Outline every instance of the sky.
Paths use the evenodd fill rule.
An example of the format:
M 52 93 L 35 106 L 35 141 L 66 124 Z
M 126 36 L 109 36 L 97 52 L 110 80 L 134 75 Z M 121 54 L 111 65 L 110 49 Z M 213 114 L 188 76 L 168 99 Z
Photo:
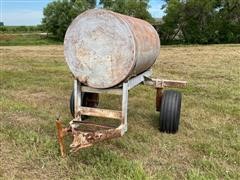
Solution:
M 43 8 L 49 3 L 53 1 L 54 0 L 0 0 L 0 22 L 4 22 L 4 25 L 16 25 L 14 26 L 23 25 L 34 25 L 41 24 L 41 21 L 43 17 Z M 150 0 L 150 6 L 149 10 L 153 17 L 158 18 L 162 17 L 164 14 L 162 9 L 161 11 L 162 4 L 163 4 L 162 0 Z M 96 1 L 99 2 L 99 0 Z

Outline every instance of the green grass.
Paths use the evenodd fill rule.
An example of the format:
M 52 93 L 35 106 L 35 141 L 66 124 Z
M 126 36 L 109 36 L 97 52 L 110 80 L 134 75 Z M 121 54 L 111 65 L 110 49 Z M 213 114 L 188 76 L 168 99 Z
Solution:
M 44 34 L 33 32 L 29 33 L 20 33 L 12 34 L 4 33 L 0 35 L 0 46 L 12 46 L 29 45 L 43 45 L 58 44 L 62 44 L 62 42 L 56 40 L 50 36 L 51 37 L 48 37 Z
M 61 158 L 56 137 L 55 122 L 56 115 L 60 114 L 63 121 L 66 125 L 71 119 L 68 103 L 72 87 L 72 76 L 65 62 L 63 55 L 63 47 L 59 45 L 51 45 L 47 46 L 8 46 L 0 47 L 1 58 L 0 137 L 0 179 L 239 179 L 240 165 L 240 90 L 239 68 L 240 64 L 240 45 L 184 46 L 162 46 L 160 57 L 153 67 L 154 76 L 179 80 L 188 80 L 188 85 L 186 89 L 182 89 L 183 97 L 180 130 L 176 135 L 161 134 L 158 129 L 159 113 L 155 112 L 155 91 L 151 87 L 139 86 L 130 91 L 128 116 L 129 128 L 127 133 L 121 138 L 104 141 L 89 148 L 83 149 L 74 154 L 68 154 L 66 158 Z M 119 98 L 104 94 L 101 98 L 100 106 L 105 108 L 120 107 L 120 102 Z M 69 136 L 64 142 L 68 145 L 72 142 Z

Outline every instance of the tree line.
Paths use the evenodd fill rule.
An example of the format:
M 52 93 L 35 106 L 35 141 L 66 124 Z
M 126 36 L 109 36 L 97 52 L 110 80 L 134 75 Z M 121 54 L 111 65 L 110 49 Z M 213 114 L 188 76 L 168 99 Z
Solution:
M 40 25 L 36 25 L 38 26 L 0 26 L 0 32 L 3 33 L 27 33 L 36 32 L 40 32 L 44 31 L 43 27 Z
M 100 0 L 99 4 L 100 8 L 110 9 L 110 10 L 131 16 L 143 19 L 151 23 L 159 33 L 162 44 L 174 44 L 178 43 L 197 44 L 224 43 L 240 43 L 240 0 L 161 0 L 165 3 L 162 8 L 164 10 L 165 14 L 160 21 L 156 21 L 151 15 L 148 10 L 150 6 L 149 0 Z M 58 40 L 63 40 L 66 31 L 72 20 L 78 15 L 84 11 L 96 7 L 96 0 L 60 0 L 49 3 L 44 9 L 44 17 L 42 21 L 43 28 L 54 35 Z

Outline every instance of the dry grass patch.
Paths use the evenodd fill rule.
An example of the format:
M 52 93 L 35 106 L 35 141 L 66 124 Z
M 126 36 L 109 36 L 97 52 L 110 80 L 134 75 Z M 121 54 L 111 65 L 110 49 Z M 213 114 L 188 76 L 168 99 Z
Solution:
M 119 179 L 239 179 L 240 165 L 240 106 L 239 102 L 240 92 L 240 77 L 239 73 L 240 61 L 240 45 L 212 45 L 210 46 L 163 46 L 159 58 L 153 67 L 153 72 L 155 77 L 188 81 L 188 87 L 182 90 L 183 96 L 180 130 L 176 135 L 161 134 L 158 129 L 159 113 L 155 112 L 155 91 L 149 87 L 140 86 L 130 91 L 128 119 L 129 125 L 129 131 L 121 138 L 111 140 L 100 143 L 90 148 L 84 149 L 73 155 L 69 154 L 65 159 L 60 158 L 54 122 L 56 115 L 60 114 L 65 124 L 71 119 L 68 103 L 72 87 L 72 78 L 64 59 L 62 46 L 29 46 L 1 47 L 1 92 L 0 103 L 1 107 L 0 136 L 1 140 L 0 173 L 2 179 Z M 100 103 L 102 107 L 113 107 L 120 108 L 120 100 L 104 94 Z M 66 139 L 66 143 L 70 144 L 70 139 Z

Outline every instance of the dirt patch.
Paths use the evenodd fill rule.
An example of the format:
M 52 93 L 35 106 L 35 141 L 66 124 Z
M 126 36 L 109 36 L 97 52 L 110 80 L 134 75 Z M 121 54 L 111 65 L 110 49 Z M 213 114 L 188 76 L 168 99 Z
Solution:
M 0 34 L 0 41 L 3 40 L 12 40 L 16 38 L 16 35 L 8 34 Z

